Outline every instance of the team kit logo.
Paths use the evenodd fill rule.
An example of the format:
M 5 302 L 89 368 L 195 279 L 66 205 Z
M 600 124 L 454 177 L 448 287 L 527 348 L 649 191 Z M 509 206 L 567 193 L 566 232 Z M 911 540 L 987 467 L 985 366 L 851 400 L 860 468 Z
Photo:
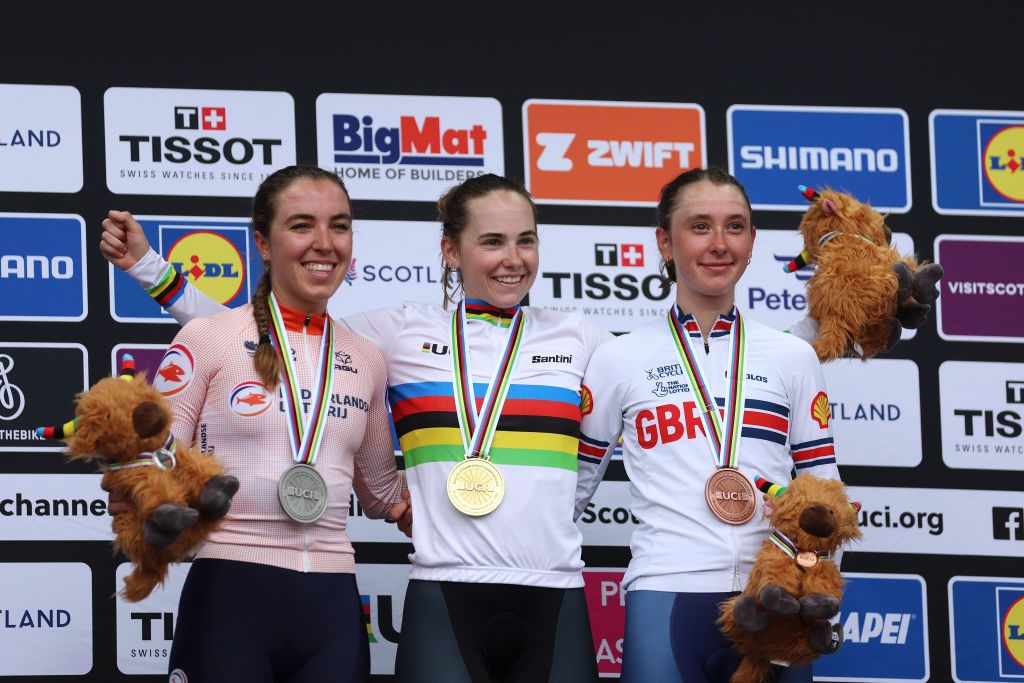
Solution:
M 294 105 L 291 95 L 281 92 L 156 89 L 115 87 L 104 94 L 107 184 L 112 193 L 251 197 L 262 180 L 276 169 L 296 163 Z
M 638 206 L 655 206 L 659 189 L 679 173 L 705 165 L 706 151 L 704 111 L 698 104 L 545 100 L 533 99 L 525 102 L 522 108 L 527 187 L 538 203 Z
M 70 86 L 0 84 L 0 110 L 4 113 L 0 124 L 0 191 L 21 192 L 73 193 L 81 190 L 83 185 L 83 171 L 81 97 L 77 89 Z
M 194 372 L 194 358 L 189 349 L 180 344 L 173 344 L 168 349 L 153 379 L 153 385 L 163 396 L 171 396 L 185 389 L 190 382 Z
M 1024 471 L 1024 363 L 1004 363 L 961 361 L 946 361 L 939 368 L 940 407 L 943 462 L 948 466 L 955 468 Z
M 950 614 L 952 672 L 957 681 L 1019 681 L 1024 679 L 1024 582 L 1020 578 L 976 577 L 957 576 L 951 579 L 948 586 Z
M 252 417 L 262 414 L 274 403 L 274 393 L 261 383 L 249 381 L 240 384 L 233 389 L 229 396 L 229 404 L 232 411 L 242 417 Z
M 940 282 L 941 294 L 936 303 L 937 326 L 940 337 L 947 340 L 995 342 L 1024 342 L 1024 280 L 1021 276 L 1021 260 L 1024 256 L 1024 236 L 941 235 L 934 241 L 936 261 L 941 262 L 946 274 Z
M 797 191 L 797 185 L 843 188 L 879 210 L 902 213 L 911 208 L 908 116 L 902 109 L 744 105 L 732 105 L 727 112 L 729 170 L 745 186 L 754 209 L 790 210 L 804 212 L 807 207 Z
M 1024 111 L 934 110 L 929 117 L 929 132 L 931 147 L 931 176 L 933 207 L 939 214 L 1009 216 L 1021 216 L 1024 212 Z
M 494 98 L 378 95 L 325 93 L 316 98 L 318 165 L 338 172 L 353 195 L 362 199 L 434 201 L 452 186 L 470 178 L 488 173 L 505 174 L 501 105 Z
M 615 332 L 629 331 L 655 317 L 663 316 L 671 303 L 671 288 L 654 266 L 660 258 L 653 229 L 622 227 L 552 225 L 540 225 L 538 231 L 546 253 L 541 269 L 529 295 L 529 305 L 567 312 L 579 313 Z
M 0 320 L 49 321 L 75 322 L 83 320 L 88 314 L 84 219 L 76 215 L 44 214 L 0 214 Z
M 252 237 L 248 219 L 190 217 L 136 216 L 151 244 L 169 263 L 173 270 L 149 292 L 118 268 L 109 265 L 111 317 L 121 322 L 152 322 L 176 324 L 173 318 L 161 307 L 161 303 L 172 304 L 185 286 L 195 287 L 218 303 L 233 309 L 248 302 L 262 273 L 263 266 Z

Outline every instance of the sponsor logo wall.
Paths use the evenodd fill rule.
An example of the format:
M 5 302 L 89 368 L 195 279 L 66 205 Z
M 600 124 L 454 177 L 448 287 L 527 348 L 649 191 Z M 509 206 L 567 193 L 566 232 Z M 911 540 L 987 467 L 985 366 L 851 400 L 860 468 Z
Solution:
M 118 670 L 125 674 L 167 674 L 169 657 L 177 618 L 177 610 L 181 591 L 191 563 L 170 565 L 166 580 L 144 599 L 135 603 L 127 602 L 121 595 L 116 595 L 116 660 Z M 116 568 L 112 592 L 123 590 L 124 578 L 131 573 L 132 567 L 131 563 L 121 563 Z
M 901 109 L 843 107 L 822 107 L 751 105 L 733 105 L 727 111 L 729 170 L 745 187 L 754 209 L 806 211 L 806 205 L 795 188 L 800 184 L 816 187 L 827 186 L 848 191 L 881 211 L 906 212 L 911 206 L 909 155 L 909 124 L 907 114 Z
M 953 679 L 959 683 L 992 682 L 1018 682 L 1024 678 L 1024 580 L 1017 578 L 955 576 L 949 581 L 948 588 L 950 623 L 951 661 Z
M 0 84 L 0 191 L 15 192 L 78 193 L 83 187 L 83 171 L 81 97 L 77 89 L 69 86 Z
M 85 233 L 84 220 L 79 216 L 52 214 L 0 214 L 0 320 L 75 322 L 83 320 L 88 314 Z
M 1024 270 L 1021 265 L 1024 254 L 1024 236 L 942 235 L 935 240 L 936 260 L 942 264 L 946 274 L 941 281 L 941 293 L 935 307 L 939 336 L 948 341 L 1024 342 Z
M 637 206 L 654 206 L 661 186 L 683 171 L 706 165 L 704 109 L 698 104 L 547 100 L 527 100 L 522 107 L 527 186 L 538 203 Z
M 274 170 L 296 163 L 294 103 L 289 93 L 273 92 L 112 87 L 104 93 L 104 115 L 107 185 L 111 192 L 119 194 L 252 197 L 259 183 Z
M 367 634 L 370 644 L 371 674 L 393 674 L 395 656 L 402 625 L 405 593 L 408 581 L 409 565 L 377 564 L 357 564 L 356 577 L 360 592 L 367 624 Z
M 479 97 L 439 97 L 324 93 L 317 98 L 316 107 L 318 160 L 321 167 L 334 170 L 344 181 L 352 196 L 358 199 L 408 200 L 434 202 L 452 186 L 469 178 L 487 173 L 504 174 L 505 168 L 501 105 L 496 99 Z
M 62 424 L 74 415 L 73 397 L 88 387 L 86 348 L 79 344 L 28 342 L 0 342 L 0 452 L 63 451 L 63 445 L 58 441 L 37 436 L 35 431 L 38 426 Z
M 3 491 L 0 495 L 0 538 L 11 541 L 112 541 L 114 537 L 107 512 L 107 493 L 100 488 L 100 474 L 7 474 L 2 477 Z
M 947 466 L 951 468 L 1024 471 L 1024 363 L 997 363 L 966 361 L 946 361 L 939 366 L 942 448 L 942 457 Z

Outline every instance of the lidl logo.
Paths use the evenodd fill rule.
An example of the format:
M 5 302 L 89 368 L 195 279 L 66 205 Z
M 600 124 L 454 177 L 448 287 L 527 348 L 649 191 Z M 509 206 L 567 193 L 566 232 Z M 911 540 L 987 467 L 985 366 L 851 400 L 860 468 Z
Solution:
M 929 132 L 931 147 L 931 179 L 934 210 L 941 214 L 970 215 L 1019 216 L 1024 212 L 1024 111 L 934 110 L 929 117 Z
M 528 188 L 539 203 L 644 206 L 656 205 L 659 188 L 681 172 L 704 165 L 706 157 L 704 111 L 698 104 L 529 100 L 523 104 L 524 152 L 527 159 L 526 174 Z
M 1002 643 L 1000 664 L 1004 671 L 1010 671 L 1019 676 L 1024 675 L 1024 589 L 1004 589 L 997 592 L 998 610 L 1001 615 L 1001 635 Z
M 1021 681 L 1024 677 L 1024 579 L 989 577 L 955 577 L 949 581 L 949 592 L 953 674 L 956 681 Z
M 798 185 L 843 188 L 879 210 L 903 213 L 911 208 L 908 116 L 902 109 L 744 105 L 733 105 L 727 112 L 729 169 L 744 185 L 754 208 L 805 211 L 807 206 L 796 190 Z
M 233 309 L 248 302 L 262 273 L 263 265 L 254 244 L 248 219 L 186 217 L 136 216 L 150 242 L 190 287 L 194 287 L 219 303 Z M 176 322 L 135 281 L 114 266 L 110 266 L 110 305 L 112 318 L 122 322 Z

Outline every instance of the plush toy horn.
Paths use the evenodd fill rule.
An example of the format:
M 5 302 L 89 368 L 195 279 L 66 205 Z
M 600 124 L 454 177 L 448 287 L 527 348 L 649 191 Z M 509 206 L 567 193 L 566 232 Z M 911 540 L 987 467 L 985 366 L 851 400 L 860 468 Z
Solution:
M 59 426 L 38 427 L 35 431 L 37 436 L 47 439 L 53 439 L 68 438 L 76 432 L 78 427 L 78 419 L 77 417 Z M 122 356 L 122 368 L 118 378 L 123 380 L 130 381 L 134 379 L 136 371 L 136 363 L 132 355 L 127 353 Z
M 800 254 L 783 266 L 784 272 L 789 273 L 795 272 L 807 265 L 810 257 L 808 250 L 804 249 Z
M 767 495 L 774 497 L 779 496 L 787 490 L 787 487 L 781 486 L 773 483 L 759 476 L 755 476 L 754 481 L 754 486 Z
M 797 187 L 802 196 L 810 202 L 815 203 L 819 200 L 821 195 L 816 191 L 812 188 L 801 184 Z

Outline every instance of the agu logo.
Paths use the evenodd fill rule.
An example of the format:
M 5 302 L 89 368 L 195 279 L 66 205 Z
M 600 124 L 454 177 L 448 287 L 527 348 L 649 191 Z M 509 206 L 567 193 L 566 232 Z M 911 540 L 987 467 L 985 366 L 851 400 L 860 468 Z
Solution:
M 259 415 L 266 411 L 272 404 L 271 391 L 261 383 L 251 381 L 242 383 L 235 387 L 230 394 L 229 403 L 232 411 L 241 417 L 249 417 Z
M 830 403 L 826 392 L 819 392 L 811 402 L 810 413 L 811 418 L 818 424 L 820 429 L 827 429 L 832 416 Z
M 527 185 L 536 200 L 543 203 L 654 206 L 657 188 L 683 171 L 703 165 L 705 160 L 704 109 L 695 104 L 529 100 L 523 104 L 524 150 L 527 161 Z
M 239 294 L 245 281 L 245 262 L 237 247 L 222 235 L 206 231 L 197 231 L 185 234 L 172 245 L 166 256 L 169 263 L 190 283 L 221 304 L 228 304 Z
M 180 344 L 175 344 L 169 347 L 154 377 L 153 386 L 166 397 L 175 394 L 187 387 L 193 375 L 194 363 L 192 354 L 186 347 Z
M 1024 162 L 1024 125 L 1013 125 L 993 124 L 981 122 L 979 128 L 980 142 L 985 146 L 982 154 L 983 186 L 983 201 L 1024 203 Z

